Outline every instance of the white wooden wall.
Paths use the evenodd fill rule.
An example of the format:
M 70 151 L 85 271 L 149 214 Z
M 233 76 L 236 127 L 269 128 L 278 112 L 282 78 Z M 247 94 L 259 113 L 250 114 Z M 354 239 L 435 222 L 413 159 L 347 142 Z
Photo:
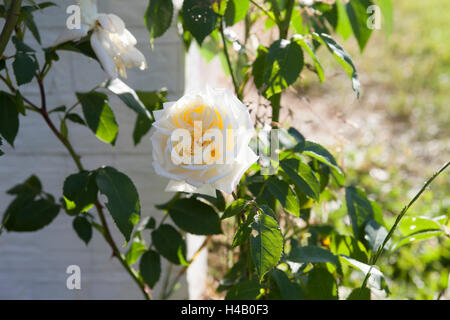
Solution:
M 72 219 L 62 211 L 51 225 L 36 233 L 3 233 L 0 237 L 0 299 L 141 299 L 141 293 L 116 259 L 110 259 L 111 251 L 99 234 L 95 233 L 87 248 L 72 230 Z M 136 115 L 116 98 L 111 97 L 111 104 L 120 127 L 116 147 L 112 147 L 97 140 L 87 128 L 72 123 L 69 128 L 70 138 L 88 170 L 104 165 L 112 165 L 130 176 L 135 183 L 140 194 L 142 214 L 161 218 L 162 213 L 154 209 L 154 204 L 161 203 L 170 198 L 171 194 L 162 191 L 168 180 L 155 176 L 151 163 L 151 144 L 147 136 L 137 148 L 133 147 L 132 134 Z M 60 197 L 64 178 L 77 171 L 66 151 L 52 134 L 40 117 L 31 113 L 25 117 L 20 117 L 21 125 L 15 148 L 3 147 L 6 154 L 0 158 L 0 213 L 4 212 L 12 198 L 5 193 L 8 188 L 35 173 L 39 176 L 46 191 Z M 154 52 L 150 48 L 148 33 L 143 24 L 143 16 L 148 1 L 99 0 L 99 12 L 119 14 L 139 41 L 138 48 L 145 53 L 149 63 L 149 69 L 145 71 L 130 71 L 126 83 L 138 90 L 154 90 L 167 86 L 170 99 L 176 99 L 182 95 L 184 88 L 184 57 L 182 45 L 174 27 L 163 37 L 155 41 Z M 51 108 L 63 105 L 70 105 L 75 102 L 74 91 L 88 91 L 104 79 L 104 75 L 97 63 L 79 55 L 71 53 L 60 53 L 60 60 L 45 82 Z M 65 23 L 65 8 L 75 1 L 58 0 L 59 8 L 50 8 L 37 15 L 37 23 L 40 27 L 44 45 L 49 45 L 55 40 Z M 66 267 L 73 264 L 81 266 L 81 290 L 67 290 L 66 285 Z M 22 87 L 23 94 L 40 103 L 36 83 Z M 184 284 L 176 294 L 176 298 L 187 298 L 189 294 Z M 122 244 L 124 240 L 110 220 L 110 227 L 116 231 L 114 235 L 117 242 Z M 157 298 L 159 290 L 160 283 L 155 289 Z M 206 263 L 205 254 L 202 261 Z

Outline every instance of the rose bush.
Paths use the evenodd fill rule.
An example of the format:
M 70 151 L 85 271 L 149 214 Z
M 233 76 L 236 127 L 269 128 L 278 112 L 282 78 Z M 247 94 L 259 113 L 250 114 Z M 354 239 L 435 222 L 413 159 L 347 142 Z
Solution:
M 79 171 L 65 178 L 60 199 L 45 192 L 39 178 L 34 175 L 6 192 L 14 198 L 4 213 L 0 231 L 29 232 L 45 228 L 62 210 L 73 219 L 74 232 L 88 245 L 94 230 L 99 232 L 146 299 L 152 298 L 152 290 L 161 278 L 161 259 L 180 267 L 173 278 L 169 268 L 161 290 L 161 298 L 166 299 L 176 290 L 179 279 L 202 250 L 210 243 L 228 259 L 222 266 L 225 270 L 216 289 L 228 299 L 369 299 L 375 294 L 389 294 L 385 273 L 376 266 L 380 256 L 415 241 L 438 236 L 448 236 L 447 217 L 403 219 L 407 211 L 436 177 L 448 167 L 448 163 L 429 179 L 389 228 L 383 218 L 383 209 L 353 183 L 347 180 L 343 169 L 333 155 L 324 147 L 307 139 L 295 128 L 286 126 L 280 119 L 283 93 L 310 72 L 322 82 L 326 79 L 320 53 L 325 50 L 341 65 L 358 97 L 360 85 L 356 68 L 349 54 L 335 38 L 336 33 L 347 39 L 352 33 L 362 52 L 374 30 L 367 28 L 368 8 L 375 3 L 370 0 L 333 1 L 255 0 L 184 0 L 177 17 L 179 32 L 187 51 L 195 40 L 206 61 L 219 56 L 225 74 L 232 79 L 234 94 L 226 89 L 208 89 L 187 94 L 175 102 L 166 103 L 167 90 L 136 92 L 116 77 L 125 75 L 126 68 L 134 66 L 145 69 L 146 59 L 135 47 L 136 41 L 118 15 L 97 13 L 96 1 L 80 0 L 82 26 L 77 30 L 65 30 L 53 47 L 35 49 L 26 44 L 24 34 L 28 29 L 40 44 L 39 28 L 35 25 L 33 14 L 55 4 L 48 2 L 5 0 L 0 8 L 0 18 L 7 20 L 0 35 L 0 79 L 9 91 L 0 91 L 0 147 L 3 139 L 13 147 L 19 128 L 19 115 L 36 112 L 66 149 Z M 165 213 L 161 221 L 142 216 L 138 191 L 129 177 L 113 168 L 104 166 L 93 170 L 86 169 L 68 137 L 70 122 L 87 127 L 101 141 L 114 146 L 119 128 L 107 94 L 116 94 L 137 116 L 132 139 L 136 145 L 151 131 L 153 162 L 155 172 L 172 180 L 167 189 L 177 192 L 169 202 L 155 206 Z M 107 73 L 109 79 L 88 92 L 76 92 L 77 102 L 71 107 L 49 108 L 44 80 L 58 59 L 61 50 L 68 50 L 83 54 L 98 61 Z M 152 41 L 163 35 L 172 24 L 175 10 L 171 0 L 150 0 L 144 19 Z M 244 97 L 251 90 L 259 95 L 258 109 L 268 108 L 271 117 L 252 116 L 262 125 L 255 130 Z M 207 236 L 192 258 L 186 256 L 185 233 Z M 33 82 L 39 87 L 40 105 L 21 94 L 21 86 Z M 125 239 L 126 251 L 115 242 L 106 218 L 108 213 Z M 376 4 L 383 7 L 386 20 L 390 17 L 390 1 L 376 0 Z M 8 42 L 14 45 L 14 54 L 8 57 L 2 56 Z M 272 30 L 270 36 L 259 39 L 261 25 Z M 215 241 L 214 235 L 225 234 L 230 241 Z M 59 125 L 49 116 L 51 112 L 59 115 Z M 334 224 L 326 223 L 328 214 L 336 217 Z M 145 233 L 150 233 L 150 243 L 146 241 Z M 402 236 L 394 235 L 398 227 Z M 108 199 L 103 203 L 100 194 Z M 139 261 L 138 271 L 133 265 Z

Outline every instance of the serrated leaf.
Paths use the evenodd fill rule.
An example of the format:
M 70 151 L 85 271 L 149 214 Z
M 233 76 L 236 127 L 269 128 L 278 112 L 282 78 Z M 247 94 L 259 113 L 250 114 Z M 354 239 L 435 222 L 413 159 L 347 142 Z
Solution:
M 122 173 L 111 167 L 103 167 L 97 170 L 96 181 L 99 191 L 107 197 L 108 201 L 106 205 L 117 226 L 127 241 L 129 241 L 135 224 L 136 224 L 139 219 L 141 211 L 140 207 L 139 196 L 135 186 L 129 177 Z
M 213 32 L 216 27 L 217 21 L 218 16 L 211 7 L 210 1 L 206 0 L 184 0 L 182 7 L 182 13 L 183 23 L 184 29 L 189 31 L 194 37 L 201 46 L 203 41 L 209 34 Z
M 168 211 L 170 216 L 176 225 L 182 229 L 190 233 L 200 235 L 207 235 L 218 234 L 222 232 L 220 224 L 220 220 L 217 214 L 213 208 L 205 203 L 190 197 L 189 199 L 180 199 L 173 202 L 170 206 Z
M 252 229 L 252 233 L 250 237 L 250 245 L 253 262 L 256 268 L 260 280 L 262 280 L 265 274 L 276 266 L 280 259 L 283 249 L 283 237 L 277 221 L 270 215 L 266 214 L 263 210 L 259 210 L 260 212 L 255 216 L 254 221 L 251 225 Z
M 97 200 L 98 189 L 96 183 L 96 179 L 95 174 L 90 172 L 84 171 L 69 176 L 65 179 L 63 189 L 63 194 L 65 198 L 73 203 L 74 207 L 69 210 L 75 213 L 85 212 L 89 210 Z

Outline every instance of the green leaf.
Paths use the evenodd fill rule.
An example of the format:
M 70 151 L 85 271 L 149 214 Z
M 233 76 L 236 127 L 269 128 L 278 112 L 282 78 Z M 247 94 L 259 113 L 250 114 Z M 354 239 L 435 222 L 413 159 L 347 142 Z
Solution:
M 107 102 L 108 100 L 106 95 L 98 92 L 92 92 L 85 94 L 77 93 L 77 96 L 82 106 L 83 113 L 88 126 L 101 141 L 114 145 L 118 134 L 118 126 L 113 113 Z
M 85 217 L 81 216 L 77 216 L 73 221 L 73 227 L 80 239 L 85 242 L 87 246 L 92 237 L 92 226 L 88 220 Z
M 280 165 L 283 170 L 290 178 L 295 185 L 305 194 L 312 199 L 319 200 L 320 194 L 320 184 L 312 170 L 310 166 L 304 163 L 298 158 L 290 158 L 292 159 L 281 160 Z
M 336 1 L 336 3 L 338 14 L 338 21 L 335 31 L 345 40 L 346 40 L 350 37 L 352 33 L 352 29 L 346 12 L 345 5 L 345 4 L 340 1 Z
M 244 19 L 248 12 L 249 8 L 250 1 L 248 0 L 228 0 L 225 13 L 225 21 L 227 26 L 231 26 Z
M 190 32 L 194 37 L 201 46 L 204 39 L 216 28 L 217 20 L 217 15 L 211 7 L 210 1 L 206 0 L 184 0 L 182 7 L 182 13 L 183 23 L 184 29 Z
M 444 231 L 440 230 L 431 230 L 427 231 L 420 231 L 409 235 L 405 237 L 404 237 L 396 243 L 395 244 L 392 248 L 393 251 L 396 250 L 400 247 L 417 241 L 421 241 L 429 239 L 437 236 L 444 235 Z
M 149 250 L 142 255 L 139 266 L 140 273 L 143 279 L 148 286 L 152 289 L 158 281 L 160 277 L 161 273 L 161 266 L 160 255 L 156 252 L 152 250 Z
M 157 229 L 152 232 L 152 240 L 153 244 L 159 253 L 169 261 L 175 264 L 181 264 L 184 259 L 185 261 L 186 253 L 186 245 L 181 235 L 175 228 L 167 224 L 163 224 Z
M 335 265 L 339 273 L 342 274 L 342 270 L 340 262 L 337 256 L 328 250 L 317 246 L 305 246 L 303 247 L 293 247 L 290 252 L 287 258 L 290 261 L 301 263 L 331 263 Z
M 25 23 L 28 29 L 29 29 L 33 36 L 40 45 L 41 43 L 41 39 L 38 28 L 37 27 L 34 21 L 34 18 L 32 14 L 25 14 Z
M 313 60 L 317 74 L 318 77 L 321 82 L 325 82 L 325 77 L 324 70 L 317 57 L 313 49 L 302 35 L 298 34 L 297 34 L 293 36 L 292 40 L 299 44 L 308 54 Z
M 168 30 L 170 26 L 172 21 L 173 13 L 174 9 L 172 1 L 162 0 L 150 0 L 149 5 L 145 14 L 144 18 L 146 26 L 150 33 L 152 39 L 157 38 L 161 36 Z
M 331 170 L 336 181 L 341 185 L 345 184 L 345 177 L 343 172 L 339 166 L 338 166 L 336 161 L 329 151 L 319 144 L 310 141 L 306 141 L 301 151 L 302 153 L 311 157 L 327 165 Z
M 24 84 L 28 83 L 32 81 L 35 75 L 36 69 L 36 64 L 34 60 L 30 58 L 30 56 L 25 53 L 18 52 L 15 56 L 15 59 L 13 63 L 13 68 L 16 79 L 17 85 L 20 86 Z
M 273 213 L 269 208 L 264 206 L 260 212 L 255 216 L 254 221 L 251 225 L 252 229 L 252 233 L 250 237 L 250 245 L 253 261 L 260 279 L 261 281 L 265 274 L 277 265 L 280 259 L 283 249 L 283 237 L 277 221 L 271 216 Z
M 189 199 L 180 199 L 173 202 L 169 208 L 169 215 L 177 226 L 190 233 L 200 235 L 207 235 L 218 234 L 222 232 L 220 224 L 220 220 L 217 214 L 213 208 L 205 203 L 190 197 Z
M 363 190 L 353 187 L 345 187 L 345 195 L 348 214 L 350 218 L 353 231 L 355 237 L 359 240 L 364 240 L 364 228 L 367 222 L 374 219 L 374 215 L 372 207 L 370 202 L 367 198 Z
M 313 38 L 318 41 L 322 44 L 326 46 L 333 55 L 336 60 L 343 68 L 347 74 L 348 74 L 352 81 L 352 88 L 356 92 L 358 99 L 360 94 L 360 83 L 356 69 L 349 54 L 344 50 L 342 46 L 337 43 L 330 35 L 324 33 L 318 34 L 313 32 Z
M 301 288 L 299 284 L 292 282 L 284 272 L 276 268 L 271 274 L 271 278 L 275 281 L 281 293 L 283 299 L 288 300 L 304 300 L 304 295 Z
M 361 52 L 363 51 L 370 37 L 373 30 L 367 27 L 367 23 L 370 17 L 369 13 L 367 12 L 367 8 L 373 5 L 372 1 L 366 0 L 350 0 L 345 6 L 349 20 L 355 36 L 357 40 Z
M 128 265 L 132 265 L 137 262 L 143 253 L 147 251 L 147 247 L 145 245 L 140 239 L 136 238 L 135 238 L 131 244 L 131 245 L 129 249 L 126 254 L 125 258 Z
M 297 196 L 289 184 L 284 181 L 280 180 L 275 176 L 271 176 L 267 181 L 267 187 L 269 191 L 280 203 L 286 211 L 298 217 L 300 213 L 300 205 L 299 200 Z
M 23 183 L 17 185 L 7 191 L 8 194 L 13 195 L 19 195 L 23 193 L 30 193 L 33 197 L 38 195 L 43 192 L 42 191 L 42 185 L 38 177 L 34 175 L 32 175 Z
M 274 95 L 280 93 L 296 81 L 299 76 L 304 64 L 303 52 L 300 46 L 294 41 L 290 41 L 283 39 L 274 42 L 270 47 L 266 57 L 265 66 L 264 82 L 265 86 L 264 93 L 265 97 L 269 98 Z
M 388 234 L 387 230 L 382 226 L 378 224 L 375 220 L 369 220 L 366 224 L 364 228 L 365 232 L 365 236 L 364 237 L 368 244 L 370 249 L 375 253 L 382 244 Z M 390 246 L 390 240 L 389 240 L 384 249 L 388 249 Z
M 79 173 L 71 175 L 64 180 L 63 193 L 64 197 L 74 203 L 75 207 L 70 210 L 72 213 L 76 213 L 85 212 L 89 210 L 97 200 L 98 189 L 96 183 L 96 177 L 94 173 L 84 171 Z
M 338 296 L 336 280 L 334 279 L 333 275 L 328 272 L 325 268 L 319 267 L 321 268 L 315 268 L 308 273 L 308 280 L 306 290 L 307 294 L 306 296 L 308 300 L 337 300 Z
M 266 61 L 268 52 L 267 48 L 263 46 L 259 46 L 257 50 L 257 56 L 252 66 L 252 73 L 254 80 L 254 81 L 256 88 L 260 89 L 264 84 L 264 77 L 266 70 Z
M 17 135 L 19 128 L 19 114 L 17 109 L 15 105 L 15 102 L 11 96 L 4 92 L 0 90 L 0 133 L 11 146 L 14 146 L 14 141 Z
M 221 217 L 221 220 L 240 214 L 244 213 L 248 209 L 249 201 L 244 199 L 237 199 L 229 205 L 226 209 L 224 213 Z
M 124 174 L 111 167 L 103 167 L 97 170 L 96 182 L 100 192 L 108 198 L 106 205 L 117 226 L 128 242 L 129 240 L 134 226 L 139 219 L 140 213 L 140 205 L 138 192 L 131 179 Z
M 403 235 L 410 235 L 422 231 L 433 231 L 440 230 L 444 231 L 444 226 L 448 217 L 446 215 L 434 218 L 425 217 L 423 216 L 415 217 L 407 216 L 402 219 L 398 226 L 398 230 L 399 229 Z
M 248 280 L 237 283 L 232 287 L 231 287 L 227 294 L 225 298 L 227 300 L 254 300 L 260 293 L 260 287 L 258 281 L 254 280 Z
M 30 232 L 39 230 L 51 223 L 57 215 L 59 213 L 60 207 L 54 203 L 51 199 L 46 199 L 32 200 L 34 199 L 24 195 L 19 195 L 9 206 L 6 211 L 2 222 L 8 231 L 23 232 Z
M 66 119 L 67 119 L 75 123 L 82 125 L 86 125 L 85 121 L 77 114 L 75 113 L 71 113 L 66 115 Z

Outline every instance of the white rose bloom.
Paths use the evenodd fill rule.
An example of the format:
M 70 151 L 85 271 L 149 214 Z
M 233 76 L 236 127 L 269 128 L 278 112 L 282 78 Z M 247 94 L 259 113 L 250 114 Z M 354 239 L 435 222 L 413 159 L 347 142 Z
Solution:
M 126 68 L 137 67 L 143 70 L 147 68 L 146 60 L 144 56 L 135 46 L 137 42 L 135 38 L 125 27 L 123 20 L 115 14 L 98 14 L 96 0 L 80 0 L 79 4 L 81 11 L 81 29 L 67 29 L 58 37 L 53 46 L 56 46 L 69 41 L 76 41 L 87 35 L 92 29 L 92 35 L 90 39 L 92 48 L 108 76 L 111 80 L 117 78 L 119 73 L 122 77 L 126 78 Z
M 214 196 L 217 189 L 231 194 L 245 172 L 258 158 L 248 145 L 255 132 L 247 107 L 240 101 L 227 89 L 215 89 L 207 87 L 204 91 L 192 92 L 184 96 L 175 102 L 165 103 L 163 109 L 154 112 L 155 120 L 152 129 L 151 139 L 153 150 L 153 166 L 157 174 L 171 179 L 165 191 L 179 191 L 205 194 Z M 184 133 L 184 140 L 180 138 L 179 132 Z

